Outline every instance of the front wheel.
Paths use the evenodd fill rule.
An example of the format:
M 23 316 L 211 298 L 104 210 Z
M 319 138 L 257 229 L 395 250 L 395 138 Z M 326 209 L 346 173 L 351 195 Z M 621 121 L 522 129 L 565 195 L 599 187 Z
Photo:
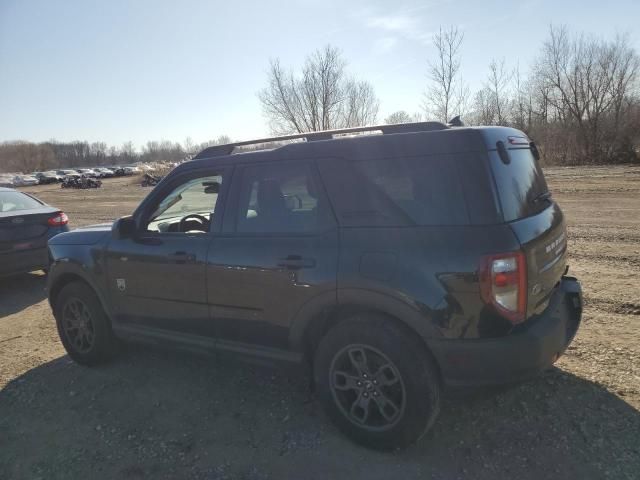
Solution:
M 423 436 L 433 423 L 439 411 L 440 385 L 436 366 L 420 340 L 388 318 L 374 314 L 366 314 L 345 321 L 332 328 L 322 340 L 316 352 L 314 364 L 314 378 L 320 399 L 330 417 L 345 434 L 360 444 L 377 449 L 390 449 L 401 448 L 413 443 Z
M 72 282 L 62 288 L 55 302 L 54 314 L 60 338 L 69 356 L 78 363 L 85 365 L 92 365 L 104 362 L 109 359 L 117 352 L 117 342 L 112 332 L 110 322 L 96 294 L 87 284 L 80 282 Z

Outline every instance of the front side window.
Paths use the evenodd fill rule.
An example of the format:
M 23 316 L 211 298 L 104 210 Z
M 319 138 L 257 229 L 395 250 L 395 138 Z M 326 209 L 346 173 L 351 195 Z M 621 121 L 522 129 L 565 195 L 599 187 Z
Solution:
M 317 181 L 314 177 L 310 164 L 301 163 L 297 164 L 276 164 L 245 167 L 242 172 L 239 205 L 236 227 L 238 232 L 245 233 L 313 232 L 318 230 L 329 223 L 327 204 L 320 191 Z
M 147 221 L 146 230 L 151 232 L 172 233 L 187 233 L 208 232 L 214 215 L 219 193 L 223 180 L 221 175 L 211 175 L 213 176 L 200 177 L 188 180 L 176 187 L 159 202 Z

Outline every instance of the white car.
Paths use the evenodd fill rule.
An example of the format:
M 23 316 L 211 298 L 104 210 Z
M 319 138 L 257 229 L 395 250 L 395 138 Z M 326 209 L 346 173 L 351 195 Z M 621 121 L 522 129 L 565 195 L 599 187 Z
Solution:
M 12 177 L 8 176 L 0 176 L 0 187 L 2 187 L 11 188 L 15 186 L 13 182 L 13 181 Z
M 138 167 L 132 166 L 126 166 L 125 165 L 124 170 L 125 175 L 132 175 L 136 174 L 141 173 L 141 171 Z
M 94 169 L 84 168 L 80 168 L 82 169 L 77 169 L 77 172 L 86 177 L 97 177 L 100 175 Z
M 39 184 L 39 180 L 35 177 L 30 175 L 16 175 L 13 179 L 13 184 L 16 186 L 30 186 L 37 185 Z

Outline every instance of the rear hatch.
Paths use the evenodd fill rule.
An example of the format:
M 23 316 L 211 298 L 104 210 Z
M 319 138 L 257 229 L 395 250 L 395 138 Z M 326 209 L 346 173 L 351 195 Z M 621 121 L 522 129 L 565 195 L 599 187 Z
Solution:
M 496 187 L 505 221 L 509 224 L 522 246 L 527 265 L 527 318 L 541 312 L 547 307 L 550 298 L 566 269 L 567 244 L 566 227 L 562 211 L 552 198 L 538 160 L 535 146 L 530 146 L 528 139 L 520 134 L 526 142 L 514 141 L 515 145 L 510 145 L 508 138 L 495 150 L 489 152 L 491 168 L 496 182 Z

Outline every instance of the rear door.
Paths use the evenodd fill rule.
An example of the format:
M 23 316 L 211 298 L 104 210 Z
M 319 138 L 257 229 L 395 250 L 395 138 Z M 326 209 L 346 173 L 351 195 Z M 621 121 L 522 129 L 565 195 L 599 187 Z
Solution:
M 235 342 L 279 348 L 287 348 L 290 323 L 302 306 L 319 295 L 327 295 L 335 301 L 338 231 L 325 195 L 312 162 L 296 161 L 236 166 L 230 195 L 229 208 L 225 210 L 224 231 L 213 238 L 207 257 L 207 293 L 210 312 L 220 342 Z
M 506 163 L 496 150 L 488 153 L 504 218 L 508 222 L 521 244 L 526 256 L 528 272 L 528 288 L 527 317 L 546 309 L 551 294 L 565 272 L 567 251 L 566 227 L 563 214 L 560 208 L 551 197 L 540 165 L 534 156 L 532 150 L 528 147 L 506 148 L 508 157 Z

